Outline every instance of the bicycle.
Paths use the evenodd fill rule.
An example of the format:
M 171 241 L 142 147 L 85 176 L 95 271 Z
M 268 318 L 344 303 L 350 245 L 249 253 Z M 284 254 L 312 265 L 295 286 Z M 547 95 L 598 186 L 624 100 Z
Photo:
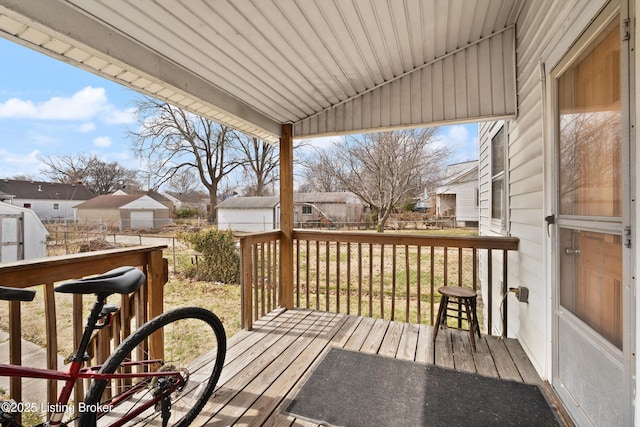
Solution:
M 80 343 L 74 354 L 68 358 L 69 366 L 67 372 L 5 364 L 0 364 L 0 376 L 49 379 L 65 382 L 56 403 L 48 405 L 49 419 L 39 426 L 67 425 L 78 419 L 81 426 L 109 425 L 114 427 L 160 419 L 162 426 L 188 426 L 200 412 L 213 392 L 220 376 L 226 353 L 226 335 L 222 323 L 214 313 L 200 307 L 182 307 L 162 314 L 148 321 L 122 341 L 101 366 L 82 367 L 89 358 L 87 350 L 94 331 L 109 326 L 119 308 L 106 302 L 107 297 L 113 294 L 128 294 L 137 290 L 146 279 L 145 274 L 136 267 L 119 267 L 100 275 L 64 282 L 55 288 L 55 292 L 71 294 L 95 294 L 97 298 L 90 312 Z M 34 410 L 36 404 L 10 401 L 0 401 L 0 424 L 4 427 L 21 426 L 15 420 L 17 414 Z M 33 301 L 35 294 L 34 290 L 0 287 L 0 300 Z M 80 379 L 92 380 L 83 402 L 79 402 L 77 414 L 69 403 L 74 384 Z M 161 359 L 148 355 L 148 339 L 152 334 L 163 334 L 165 342 L 165 358 Z M 192 362 L 189 356 L 195 345 L 206 345 L 210 350 Z M 195 341 L 187 342 L 187 349 L 176 344 L 177 339 L 192 338 L 188 332 L 196 333 Z

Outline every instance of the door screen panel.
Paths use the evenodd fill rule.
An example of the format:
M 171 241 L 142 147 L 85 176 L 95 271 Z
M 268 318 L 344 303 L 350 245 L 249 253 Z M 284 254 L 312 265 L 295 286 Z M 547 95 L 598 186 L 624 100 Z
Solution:
M 622 250 L 621 237 L 617 235 L 574 230 L 561 228 L 560 233 L 562 255 L 560 262 L 562 282 L 560 292 L 560 304 L 578 317 L 618 348 L 622 349 Z
M 560 141 L 559 164 L 560 198 L 560 215 L 622 217 L 621 190 L 621 127 L 619 22 L 616 18 L 586 52 L 582 53 L 578 59 L 558 79 Z

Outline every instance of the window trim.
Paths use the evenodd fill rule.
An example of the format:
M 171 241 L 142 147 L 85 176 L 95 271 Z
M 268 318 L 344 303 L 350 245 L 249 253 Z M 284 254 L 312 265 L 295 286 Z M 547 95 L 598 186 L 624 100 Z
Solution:
M 509 184 L 508 173 L 509 169 L 508 164 L 509 155 L 508 154 L 508 140 L 509 130 L 507 121 L 497 121 L 492 127 L 489 133 L 489 151 L 488 156 L 489 160 L 488 164 L 489 168 L 489 186 L 488 191 L 489 195 L 488 214 L 490 221 L 490 228 L 492 232 L 504 235 L 508 235 L 509 213 L 509 209 L 507 204 Z M 504 164 L 501 172 L 493 176 L 494 162 L 493 143 L 494 139 L 503 129 L 503 160 Z M 494 199 L 493 190 L 493 183 L 499 179 L 503 181 L 502 202 L 502 218 L 495 218 L 493 215 L 493 203 Z

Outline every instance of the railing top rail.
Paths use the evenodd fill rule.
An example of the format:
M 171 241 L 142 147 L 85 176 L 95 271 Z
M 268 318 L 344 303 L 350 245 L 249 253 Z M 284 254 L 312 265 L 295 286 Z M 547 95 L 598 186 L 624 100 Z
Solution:
M 282 234 L 280 230 L 271 230 L 267 231 L 261 232 L 242 234 L 236 234 L 240 241 L 249 244 L 264 243 L 269 241 L 276 240 L 280 238 Z
M 168 248 L 166 245 L 148 245 L 104 250 L 48 257 L 0 264 L 0 285 L 15 287 L 27 287 L 40 285 L 45 282 L 53 282 L 68 279 L 72 277 L 81 277 L 85 275 L 99 273 L 121 265 L 146 265 L 148 254 Z
M 462 248 L 492 249 L 501 250 L 518 250 L 519 239 L 515 237 L 489 236 L 461 236 L 439 235 L 425 235 L 367 232 L 312 231 L 302 230 L 294 230 L 293 239 L 329 242 L 338 242 L 365 243 L 437 247 Z

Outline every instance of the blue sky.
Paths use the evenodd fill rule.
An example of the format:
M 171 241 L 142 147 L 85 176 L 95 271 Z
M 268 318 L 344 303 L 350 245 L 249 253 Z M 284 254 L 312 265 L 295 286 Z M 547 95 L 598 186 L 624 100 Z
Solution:
M 128 128 L 134 125 L 133 102 L 137 93 L 122 86 L 4 39 L 0 38 L 0 55 L 3 65 L 0 69 L 0 161 L 0 179 L 20 174 L 42 179 L 41 171 L 43 167 L 38 158 L 79 153 L 95 154 L 106 161 L 116 161 L 129 169 L 139 169 L 140 165 L 130 149 L 130 142 L 126 136 Z M 442 127 L 440 134 L 443 143 L 454 144 L 456 151 L 452 162 L 465 161 L 477 158 L 477 124 Z M 313 145 L 322 146 L 331 138 L 314 140 Z

